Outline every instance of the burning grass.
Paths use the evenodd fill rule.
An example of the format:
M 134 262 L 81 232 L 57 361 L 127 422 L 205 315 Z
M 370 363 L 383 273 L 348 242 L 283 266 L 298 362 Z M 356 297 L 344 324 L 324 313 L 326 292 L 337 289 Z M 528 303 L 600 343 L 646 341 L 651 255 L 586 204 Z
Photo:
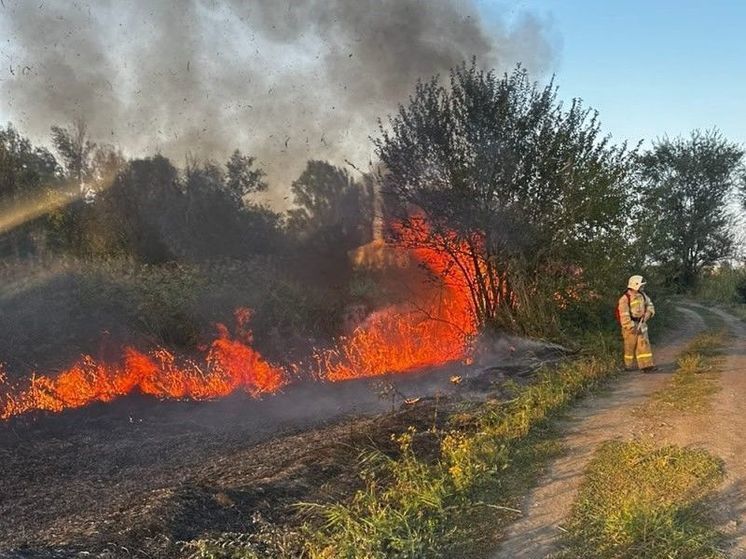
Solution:
M 332 347 L 317 349 L 313 354 L 314 364 L 311 372 L 301 363 L 291 363 L 286 368 L 270 363 L 254 348 L 252 332 L 248 327 L 251 311 L 243 308 L 236 311 L 234 335 L 225 325 L 217 324 L 218 335 L 198 359 L 181 359 L 164 346 L 146 352 L 130 346 L 124 348 L 120 362 L 112 363 L 84 356 L 71 367 L 57 375 L 33 375 L 26 385 L 8 383 L 6 375 L 0 375 L 0 420 L 35 411 L 58 412 L 96 402 L 108 402 L 118 397 L 137 392 L 163 399 L 210 400 L 242 390 L 254 397 L 276 392 L 289 382 L 292 372 L 329 381 L 336 381 L 410 371 L 468 358 L 469 343 L 477 329 L 471 310 L 468 288 L 454 279 L 451 272 L 452 261 L 448 255 L 434 249 L 418 248 L 410 251 L 412 260 L 433 280 L 428 289 L 421 286 L 419 296 L 406 303 L 376 311 L 349 336 L 339 338 Z
M 303 365 L 292 364 L 286 368 L 269 363 L 254 349 L 252 335 L 247 326 L 251 313 L 248 309 L 238 309 L 234 336 L 225 325 L 218 325 L 218 337 L 212 342 L 201 360 L 181 359 L 163 346 L 146 353 L 130 346 L 124 349 L 122 363 L 106 363 L 87 356 L 59 375 L 33 375 L 26 387 L 9 383 L 6 376 L 0 376 L 0 419 L 34 411 L 58 412 L 98 401 L 107 402 L 135 391 L 158 398 L 206 400 L 217 398 L 242 390 L 254 397 L 276 392 L 290 380 L 289 371 L 302 371 Z M 466 315 L 462 302 L 449 293 L 434 311 L 435 315 L 412 308 L 392 307 L 375 313 L 348 337 L 340 338 L 333 348 L 316 350 L 314 376 L 323 380 L 336 381 L 415 370 L 466 358 L 468 348 L 468 335 L 475 330 L 463 324 Z
M 107 364 L 86 356 L 73 366 L 54 377 L 43 375 L 33 375 L 25 387 L 9 383 L 5 374 L 0 375 L 0 418 L 5 419 L 33 411 L 59 412 L 67 409 L 81 407 L 94 402 L 107 402 L 136 391 L 159 398 L 202 400 L 225 396 L 240 389 L 255 397 L 279 390 L 288 380 L 284 370 L 267 362 L 251 347 L 252 334 L 247 326 L 251 313 L 246 309 L 238 309 L 236 313 L 235 336 L 224 325 L 218 325 L 219 334 L 206 352 L 203 361 L 180 360 L 169 350 L 160 347 L 146 354 L 131 347 L 125 348 L 122 364 Z

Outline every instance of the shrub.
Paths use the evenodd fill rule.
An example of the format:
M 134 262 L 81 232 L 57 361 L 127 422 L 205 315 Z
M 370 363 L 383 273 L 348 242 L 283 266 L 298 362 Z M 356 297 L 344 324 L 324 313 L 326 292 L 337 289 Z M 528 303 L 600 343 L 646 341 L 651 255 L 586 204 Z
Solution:
M 727 267 L 723 267 L 706 273 L 700 280 L 694 295 L 711 302 L 726 304 L 746 304 L 746 267 L 733 268 Z

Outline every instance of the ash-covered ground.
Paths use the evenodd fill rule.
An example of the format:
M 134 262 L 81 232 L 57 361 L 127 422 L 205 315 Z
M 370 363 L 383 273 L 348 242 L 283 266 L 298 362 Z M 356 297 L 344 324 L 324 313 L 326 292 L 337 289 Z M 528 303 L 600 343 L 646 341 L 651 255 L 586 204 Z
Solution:
M 504 378 L 524 378 L 540 364 L 561 357 L 559 348 L 504 339 L 471 366 L 456 365 L 420 372 L 331 384 L 309 383 L 290 386 L 284 393 L 258 401 L 239 395 L 213 402 L 163 402 L 139 396 L 53 415 L 24 416 L 0 425 L 0 557 L 65 557 L 86 556 L 127 557 L 175 557 L 183 554 L 181 542 L 227 531 L 250 531 L 256 513 L 270 522 L 283 523 L 298 513 L 295 502 L 319 502 L 344 496 L 359 485 L 354 464 L 361 449 L 373 445 L 386 448 L 392 435 L 412 425 L 425 429 L 446 416 L 446 412 L 499 394 Z M 403 400 L 420 398 L 409 405 Z

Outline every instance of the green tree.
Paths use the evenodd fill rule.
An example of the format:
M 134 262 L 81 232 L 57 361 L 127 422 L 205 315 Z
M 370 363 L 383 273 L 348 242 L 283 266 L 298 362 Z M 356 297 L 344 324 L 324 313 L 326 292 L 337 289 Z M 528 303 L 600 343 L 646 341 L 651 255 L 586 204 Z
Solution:
M 267 185 L 263 180 L 265 173 L 260 167 L 254 167 L 255 157 L 242 155 L 237 149 L 223 167 L 211 162 L 190 161 L 184 173 L 183 188 L 185 195 L 185 232 L 184 254 L 194 258 L 207 259 L 219 256 L 227 256 L 239 258 L 270 252 L 275 249 L 278 242 L 279 218 L 277 214 L 253 201 L 250 195 L 267 189 Z
M 87 179 L 91 169 L 91 162 L 96 146 L 89 138 L 85 121 L 77 119 L 69 127 L 51 126 L 52 142 L 64 165 L 67 177 L 81 185 Z
M 734 246 L 733 218 L 729 211 L 728 202 L 735 189 L 744 188 L 743 148 L 726 140 L 717 130 L 704 131 L 694 130 L 688 138 L 664 139 L 655 143 L 652 148 L 640 157 L 640 186 L 641 208 L 639 214 L 641 249 L 649 262 L 660 265 L 668 283 L 684 289 L 693 286 L 702 269 L 730 256 Z
M 524 327 L 517 319 L 518 301 L 524 310 L 533 302 L 553 300 L 553 292 L 583 282 L 588 293 L 608 286 L 626 260 L 628 221 L 626 216 L 632 160 L 626 145 L 614 146 L 602 135 L 597 115 L 576 100 L 566 107 L 557 100 L 557 89 L 552 82 L 543 88 L 530 81 L 527 72 L 520 67 L 501 77 L 472 63 L 452 69 L 447 87 L 437 77 L 417 85 L 414 95 L 381 129 L 374 146 L 386 170 L 381 179 L 388 202 L 396 200 L 404 230 L 418 228 L 416 214 L 428 220 L 428 238 L 413 237 L 448 253 L 453 261 L 453 276 L 469 288 L 475 313 L 481 325 Z
M 45 148 L 35 147 L 10 124 L 4 128 L 0 128 L 0 206 L 3 212 L 16 212 L 18 204 L 28 204 L 35 200 L 38 204 L 45 194 L 58 186 L 60 175 L 60 169 L 54 156 Z M 41 220 L 37 219 L 19 224 L 11 230 L 4 230 L 0 225 L 0 254 L 20 256 L 33 252 L 37 249 L 35 237 L 40 236 Z
M 52 143 L 64 165 L 67 203 L 49 214 L 47 221 L 47 234 L 48 246 L 58 251 L 84 256 L 103 256 L 113 249 L 110 240 L 115 236 L 113 216 L 103 216 L 100 210 L 103 204 L 100 200 L 102 193 L 112 186 L 121 170 L 125 167 L 126 161 L 121 152 L 112 145 L 94 143 L 89 137 L 86 123 L 80 118 L 67 127 L 51 126 Z
M 48 186 L 58 178 L 60 169 L 55 158 L 47 149 L 33 146 L 31 142 L 20 134 L 12 125 L 8 124 L 6 128 L 0 128 L 0 197 L 4 200 L 21 196 L 25 196 L 42 187 Z
M 237 199 L 242 200 L 248 195 L 253 193 L 265 191 L 269 186 L 264 182 L 265 172 L 260 168 L 254 167 L 255 159 L 253 156 L 243 155 L 237 148 L 226 163 L 226 173 L 225 186 L 228 191 L 234 195 Z
M 86 237 L 88 250 L 98 256 L 119 254 L 129 256 L 139 262 L 160 263 L 173 259 L 181 237 L 184 211 L 184 195 L 177 170 L 166 157 L 158 155 L 150 158 L 132 160 L 117 173 L 110 188 L 100 192 L 90 206 L 93 218 Z
M 306 168 L 291 187 L 296 207 L 288 211 L 288 227 L 291 232 L 317 250 L 327 253 L 341 251 L 344 256 L 347 251 L 368 241 L 370 237 L 372 214 L 372 194 L 371 190 L 353 180 L 348 172 L 327 162 L 313 160 L 308 162 Z

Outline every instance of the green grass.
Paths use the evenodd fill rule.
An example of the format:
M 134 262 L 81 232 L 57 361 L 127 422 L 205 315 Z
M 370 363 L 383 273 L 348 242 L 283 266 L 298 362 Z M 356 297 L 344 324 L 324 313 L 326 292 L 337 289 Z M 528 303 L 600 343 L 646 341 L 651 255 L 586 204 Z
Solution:
M 724 340 L 727 334 L 724 330 L 718 330 L 716 331 L 707 331 L 695 337 L 687 347 L 684 356 L 688 354 L 698 354 L 708 358 L 712 358 L 717 355 L 722 349 L 724 344 Z
M 519 510 L 526 494 L 533 488 L 552 460 L 561 455 L 562 449 L 560 433 L 552 421 L 545 425 L 535 427 L 530 434 L 515 445 L 512 450 L 510 464 L 495 481 L 482 485 L 470 506 L 461 508 L 460 515 L 456 520 L 458 540 L 451 543 L 445 556 L 462 559 L 483 559 L 493 554 L 504 534 L 505 528 L 520 516 Z
M 711 403 L 711 396 L 719 390 L 718 375 L 719 359 L 717 355 L 723 345 L 724 331 L 700 333 L 689 345 L 677 361 L 677 369 L 662 389 L 654 393 L 646 403 L 635 411 L 640 415 L 657 417 L 670 412 L 703 413 L 709 410 Z
M 723 306 L 731 313 L 746 321 L 746 267 L 742 266 L 737 268 L 725 268 L 705 274 L 699 281 L 694 294 L 696 298 Z
M 734 304 L 727 307 L 730 312 L 740 318 L 741 320 L 746 321 L 746 304 Z
M 304 510 L 322 521 L 307 525 L 308 541 L 307 556 L 313 559 L 339 558 L 356 559 L 439 557 L 453 557 L 457 548 L 459 558 L 471 555 L 462 543 L 491 524 L 492 532 L 515 517 L 517 497 L 527 489 L 556 448 L 547 429 L 549 420 L 616 370 L 613 357 L 585 358 L 542 372 L 533 384 L 514 388 L 515 394 L 509 401 L 484 405 L 459 427 L 440 433 L 440 447 L 436 456 L 419 456 L 415 451 L 418 433 L 412 430 L 398 437 L 399 455 L 393 458 L 378 452 L 368 453 L 361 467 L 365 488 L 359 491 L 347 502 L 322 505 L 306 505 Z M 470 541 L 469 547 L 490 547 L 484 542 Z
M 671 446 L 657 448 L 646 442 L 636 440 L 631 442 L 611 441 L 601 446 L 590 464 L 567 526 L 563 549 L 556 557 L 564 559 L 591 559 L 718 558 L 726 556 L 719 550 L 720 535 L 711 525 L 706 500 L 725 477 L 722 462 L 705 451 Z

